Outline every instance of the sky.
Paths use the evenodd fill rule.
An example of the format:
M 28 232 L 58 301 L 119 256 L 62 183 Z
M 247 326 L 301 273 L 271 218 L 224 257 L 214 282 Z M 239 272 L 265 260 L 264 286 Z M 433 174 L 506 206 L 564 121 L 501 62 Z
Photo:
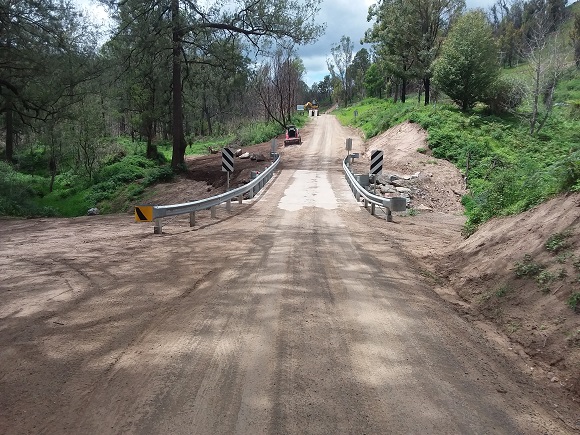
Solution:
M 364 36 L 365 31 L 370 28 L 370 24 L 367 20 L 368 7 L 376 2 L 372 0 L 323 0 L 319 17 L 321 22 L 326 22 L 326 32 L 317 42 L 311 45 L 299 47 L 298 52 L 303 61 L 307 71 L 305 75 L 305 82 L 309 87 L 315 82 L 319 82 L 328 74 L 327 59 L 332 57 L 330 53 L 332 45 L 339 43 L 342 36 L 349 36 L 354 45 L 354 54 L 361 48 L 360 41 Z M 497 0 L 466 0 L 467 9 L 481 8 L 489 9 Z
M 360 41 L 363 37 L 365 32 L 371 25 L 367 21 L 368 6 L 375 3 L 375 0 L 323 0 L 318 17 L 320 23 L 326 23 L 326 32 L 315 43 L 299 47 L 298 54 L 302 59 L 306 70 L 304 81 L 309 86 L 322 80 L 329 72 L 327 66 L 327 59 L 331 57 L 330 51 L 333 44 L 338 44 L 342 36 L 348 36 L 354 44 L 354 54 L 361 48 Z M 104 9 L 93 0 L 74 0 L 78 5 L 93 17 L 95 23 L 105 23 L 107 15 Z M 479 8 L 489 9 L 497 0 L 466 0 L 467 9 Z

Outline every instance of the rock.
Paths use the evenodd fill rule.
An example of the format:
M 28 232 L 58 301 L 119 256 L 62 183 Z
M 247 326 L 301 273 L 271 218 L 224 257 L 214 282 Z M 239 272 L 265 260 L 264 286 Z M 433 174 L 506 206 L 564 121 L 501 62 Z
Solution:
M 391 184 L 387 184 L 385 185 L 381 185 L 379 189 L 380 189 L 380 192 L 384 194 L 387 193 L 398 193 L 394 186 L 390 185 Z
M 242 149 L 240 148 L 241 149 L 237 149 L 234 154 L 236 157 L 240 157 L 243 153 Z
M 238 157 L 241 159 L 249 159 L 250 157 L 250 153 L 248 152 L 246 152 L 242 154 Z
M 101 214 L 100 213 L 99 209 L 95 207 L 94 208 L 90 208 L 87 212 L 88 217 L 89 216 L 93 216 Z
M 410 188 L 402 187 L 395 187 L 396 191 L 401 194 L 410 194 L 412 192 Z
M 266 157 L 262 154 L 254 154 L 251 156 L 251 160 L 254 160 L 258 162 L 265 161 L 266 159 Z
M 420 204 L 416 207 L 415 208 L 419 211 L 433 211 L 433 209 L 423 204 Z
M 555 376 L 551 378 L 551 382 L 553 382 L 554 383 L 559 382 L 559 378 Z

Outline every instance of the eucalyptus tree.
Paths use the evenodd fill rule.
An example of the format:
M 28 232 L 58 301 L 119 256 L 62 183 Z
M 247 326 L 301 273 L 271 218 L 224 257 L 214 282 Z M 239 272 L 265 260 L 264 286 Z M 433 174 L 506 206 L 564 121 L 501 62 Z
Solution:
M 432 64 L 439 54 L 444 35 L 446 35 L 452 23 L 454 22 L 465 7 L 465 0 L 407 0 L 411 6 L 412 15 L 409 18 L 415 19 L 415 25 L 419 35 L 414 40 L 417 45 L 413 47 L 417 61 L 417 66 L 419 77 L 423 81 L 423 85 L 425 93 L 425 105 L 428 105 L 430 101 L 430 86 L 432 74 Z
M 348 70 L 348 76 L 352 84 L 352 96 L 361 99 L 365 97 L 366 90 L 364 82 L 365 82 L 365 76 L 371 64 L 369 53 L 367 49 L 363 47 L 355 54 L 352 62 Z
M 537 11 L 537 15 L 533 20 L 533 25 L 530 29 L 524 55 L 527 61 L 527 67 L 529 78 L 529 88 L 528 92 L 531 98 L 532 111 L 529 122 L 531 135 L 536 134 L 540 131 L 551 114 L 554 104 L 553 97 L 555 89 L 565 69 L 567 53 L 564 47 L 564 42 L 557 31 L 552 33 L 552 14 L 549 9 Z
M 416 69 L 417 59 L 414 48 L 419 45 L 417 26 L 412 17 L 414 16 L 411 3 L 406 0 L 380 0 L 369 8 L 367 20 L 374 22 L 371 28 L 366 31 L 364 41 L 372 44 L 376 56 L 385 69 L 397 79 L 401 81 L 400 93 L 402 102 L 406 102 L 406 92 L 408 80 L 417 75 Z
M 148 158 L 155 158 L 157 154 L 153 141 L 163 122 L 168 123 L 169 112 L 165 106 L 170 100 L 170 90 L 167 85 L 171 77 L 171 39 L 167 34 L 170 28 L 168 19 L 161 19 L 166 12 L 163 6 L 154 2 L 132 1 L 125 1 L 111 14 L 118 27 L 115 37 L 108 41 L 102 51 L 103 61 L 109 65 L 109 78 L 113 91 L 111 97 L 116 99 L 124 130 L 127 122 L 133 137 L 136 131 L 141 137 L 145 136 L 147 143 L 146 154 Z
M 305 69 L 301 60 L 297 58 L 293 49 L 285 49 L 280 47 L 268 62 L 264 62 L 256 75 L 256 82 L 257 92 L 267 115 L 267 119 L 272 120 L 279 124 L 282 128 L 286 128 L 290 122 L 292 114 L 295 112 L 295 107 L 300 90 Z
M 570 31 L 570 42 L 572 46 L 574 53 L 574 61 L 577 69 L 580 69 L 580 13 L 576 12 L 573 16 L 573 25 Z
M 313 85 L 306 91 L 303 102 L 304 101 L 318 100 L 319 104 L 323 104 L 330 105 L 332 102 L 332 83 L 330 75 L 325 75 L 322 81 L 313 83 Z
M 384 74 L 377 63 L 372 63 L 366 72 L 364 79 L 364 84 L 366 92 L 368 96 L 378 98 L 382 98 L 384 90 L 386 86 L 386 82 Z
M 315 41 L 323 29 L 315 20 L 321 0 L 244 0 L 218 1 L 214 4 L 189 0 L 100 0 L 116 11 L 130 4 L 142 5 L 144 14 L 155 8 L 159 23 L 155 31 L 158 36 L 164 38 L 171 38 L 171 82 L 166 84 L 172 90 L 172 137 L 173 143 L 172 168 L 178 168 L 183 164 L 186 144 L 184 132 L 183 72 L 187 65 L 184 61 L 184 47 L 190 44 L 197 47 L 200 52 L 208 50 L 207 44 L 213 41 L 214 37 L 225 38 L 232 35 L 242 35 L 256 51 L 260 51 L 266 41 L 274 39 L 287 39 L 299 44 Z
M 188 44 L 184 49 L 185 68 L 184 83 L 185 130 L 186 136 L 191 133 L 203 135 L 207 134 L 222 133 L 226 132 L 226 125 L 235 119 L 247 116 L 248 112 L 246 108 L 248 96 L 247 90 L 250 74 L 249 61 L 242 38 L 238 35 L 230 35 L 225 38 L 220 38 L 208 33 L 207 37 L 214 37 L 213 43 L 205 45 L 210 49 L 200 50 L 197 45 Z
M 382 62 L 395 76 L 400 78 L 402 82 L 401 99 L 404 103 L 406 97 L 406 86 L 409 79 L 416 77 L 422 80 L 425 91 L 425 105 L 429 104 L 430 86 L 432 73 L 431 66 L 439 53 L 443 39 L 451 24 L 466 6 L 464 0 L 380 0 L 369 8 L 368 21 L 374 21 L 372 28 L 367 31 L 365 37 L 366 42 L 372 43 L 378 56 L 382 58 Z
M 340 82 L 343 95 L 344 104 L 348 104 L 351 96 L 351 90 L 352 86 L 351 79 L 349 76 L 349 68 L 351 67 L 353 60 L 353 53 L 354 45 L 350 38 L 350 37 L 342 35 L 340 42 L 332 45 L 331 50 L 332 59 L 327 59 L 327 65 L 332 77 Z

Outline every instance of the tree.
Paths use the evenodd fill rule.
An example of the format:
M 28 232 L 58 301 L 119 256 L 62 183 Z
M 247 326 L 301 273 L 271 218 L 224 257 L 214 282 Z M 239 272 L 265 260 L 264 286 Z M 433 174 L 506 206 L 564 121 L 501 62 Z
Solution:
M 321 82 L 314 83 L 309 91 L 307 96 L 306 101 L 317 100 L 321 104 L 331 104 L 332 100 L 332 90 L 333 92 L 331 76 L 327 74 Z
M 327 59 L 327 63 L 328 69 L 332 77 L 338 79 L 340 82 L 343 95 L 344 104 L 348 104 L 350 97 L 351 84 L 348 72 L 353 60 L 353 51 L 354 45 L 349 37 L 343 35 L 341 38 L 339 43 L 332 45 L 331 50 L 332 59 Z
M 296 98 L 304 71 L 304 67 L 301 60 L 296 58 L 293 50 L 280 48 L 275 54 L 270 62 L 264 63 L 257 73 L 257 91 L 268 117 L 278 123 L 284 130 L 290 122 L 292 113 L 295 111 Z
M 562 48 L 558 32 L 550 33 L 552 17 L 544 11 L 540 10 L 534 21 L 534 26 L 530 31 L 525 54 L 528 61 L 528 65 L 531 81 L 529 92 L 532 100 L 532 111 L 530 119 L 530 135 L 537 134 L 542 128 L 552 112 L 554 91 L 563 72 L 565 64 L 565 53 Z
M 463 9 L 465 4 L 463 0 L 383 0 L 369 8 L 368 21 L 375 20 L 373 27 L 365 33 L 365 41 L 374 44 L 375 51 L 389 71 L 402 82 L 401 95 L 401 100 L 405 102 L 407 82 L 414 77 L 422 80 L 425 91 L 425 105 L 429 104 L 430 86 L 432 73 L 431 68 L 432 63 L 438 55 L 441 45 L 442 37 L 447 31 L 450 24 Z
M 385 85 L 385 80 L 384 75 L 381 71 L 377 63 L 370 64 L 370 66 L 365 75 L 365 79 L 364 83 L 367 94 L 371 97 L 382 98 Z
M 165 118 L 167 111 L 164 104 L 168 99 L 169 89 L 163 87 L 163 83 L 169 81 L 171 40 L 159 30 L 158 16 L 164 12 L 161 6 L 144 2 L 137 4 L 126 2 L 118 10 L 114 17 L 117 21 L 120 29 L 115 38 L 107 43 L 103 50 L 103 58 L 108 64 L 114 75 L 110 79 L 121 105 L 120 112 L 130 122 L 132 138 L 137 131 L 140 137 L 145 137 L 147 142 L 146 153 L 147 158 L 157 158 L 157 151 L 153 143 L 161 119 Z
M 23 130 L 37 120 L 44 120 L 62 110 L 74 101 L 77 86 L 86 80 L 90 74 L 91 58 L 94 54 L 94 36 L 73 8 L 64 2 L 53 0 L 37 1 L 33 0 L 3 1 L 0 8 L 0 67 L 2 72 L 0 79 L 0 113 L 4 118 L 4 125 L 6 146 L 5 157 L 8 162 L 14 159 L 14 146 L 18 129 Z
M 375 21 L 372 27 L 365 34 L 364 41 L 373 44 L 375 54 L 385 70 L 401 82 L 401 101 L 405 103 L 407 83 L 410 78 L 417 74 L 413 69 L 417 60 L 412 46 L 418 46 L 416 26 L 414 21 L 410 2 L 403 0 L 383 0 L 369 7 L 367 21 Z
M 467 111 L 478 101 L 483 100 L 487 91 L 499 75 L 499 70 L 497 58 L 497 51 L 492 34 L 492 30 L 482 10 L 476 10 L 466 14 L 459 19 L 451 30 L 447 39 L 443 45 L 440 58 L 436 60 L 434 67 L 434 79 L 441 90 L 460 106 L 462 111 Z
M 575 64 L 577 69 L 580 69 L 580 13 L 575 13 L 573 17 L 573 27 L 570 33 L 571 42 L 574 52 L 574 58 Z
M 465 4 L 464 0 L 409 0 L 418 32 L 418 36 L 412 40 L 416 41 L 417 45 L 413 47 L 417 61 L 418 76 L 422 79 L 425 93 L 425 105 L 429 105 L 431 79 L 432 75 L 431 67 L 433 62 L 439 54 L 442 41 L 442 34 L 447 32 L 450 25 L 464 8 Z
M 352 84 L 353 97 L 361 98 L 361 99 L 365 97 L 365 85 L 364 85 L 366 73 L 370 66 L 370 57 L 368 52 L 365 48 L 361 48 L 355 55 L 351 64 L 348 69 L 347 74 Z
M 190 0 L 150 0 L 145 3 L 150 7 L 159 7 L 157 31 L 161 34 L 171 33 L 172 77 L 171 81 L 172 101 L 172 138 L 173 142 L 172 167 L 179 168 L 184 162 L 185 149 L 183 89 L 182 75 L 187 64 L 184 60 L 184 51 L 183 47 L 190 44 L 202 52 L 206 52 L 211 44 L 218 36 L 225 39 L 234 35 L 240 35 L 246 38 L 249 45 L 258 51 L 264 50 L 264 43 L 273 40 L 289 40 L 298 45 L 316 40 L 324 27 L 314 21 L 321 0 L 249 0 L 233 1 L 215 6 Z M 100 0 L 116 9 L 133 0 Z M 137 4 L 145 2 L 137 0 Z

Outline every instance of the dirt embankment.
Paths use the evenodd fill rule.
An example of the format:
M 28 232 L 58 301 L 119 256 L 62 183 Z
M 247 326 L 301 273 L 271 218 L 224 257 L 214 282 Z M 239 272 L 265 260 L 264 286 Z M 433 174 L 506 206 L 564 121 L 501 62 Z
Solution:
M 437 292 L 452 302 L 472 320 L 480 323 L 510 353 L 514 354 L 531 376 L 580 403 L 580 194 L 562 195 L 520 215 L 492 220 L 483 225 L 469 238 L 463 239 L 457 231 L 463 209 L 459 200 L 466 191 L 463 176 L 451 163 L 433 158 L 428 150 L 427 135 L 418 125 L 407 122 L 394 127 L 366 143 L 364 156 L 354 166 L 358 172 L 368 171 L 370 150 L 384 150 L 384 171 L 413 179 L 406 181 L 411 196 L 409 206 L 420 215 L 406 217 L 402 222 L 401 234 L 404 239 L 402 247 L 433 280 Z M 574 295 L 578 296 L 576 312 L 570 305 L 574 303 Z M 449 222 L 448 226 L 436 222 Z
M 475 318 L 493 321 L 512 343 L 514 352 L 524 352 L 530 359 L 530 374 L 550 381 L 554 386 L 564 388 L 580 401 L 580 193 L 559 196 L 535 208 L 517 216 L 493 220 L 483 225 L 477 232 L 444 255 L 438 266 L 440 275 L 453 287 L 459 296 L 468 303 Z M 574 294 L 578 298 L 574 309 Z

